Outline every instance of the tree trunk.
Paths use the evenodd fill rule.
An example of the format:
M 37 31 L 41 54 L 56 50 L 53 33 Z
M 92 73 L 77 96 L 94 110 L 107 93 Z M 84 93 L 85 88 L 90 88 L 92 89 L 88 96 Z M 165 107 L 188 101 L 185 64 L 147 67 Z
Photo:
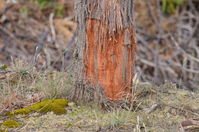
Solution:
M 79 47 L 82 52 L 82 61 L 83 67 L 82 71 L 85 78 L 91 83 L 95 85 L 99 85 L 104 91 L 106 96 L 111 100 L 120 100 L 126 98 L 132 94 L 132 81 L 134 74 L 134 65 L 136 48 L 136 44 L 134 35 L 133 18 L 133 0 L 76 0 L 76 8 L 78 27 L 78 36 L 77 43 Z

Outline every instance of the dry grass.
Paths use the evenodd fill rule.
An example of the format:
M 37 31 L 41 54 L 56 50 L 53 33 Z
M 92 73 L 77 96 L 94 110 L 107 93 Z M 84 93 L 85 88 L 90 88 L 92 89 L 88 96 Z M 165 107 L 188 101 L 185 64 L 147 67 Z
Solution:
M 72 105 L 67 108 L 67 114 L 59 116 L 49 113 L 45 115 L 39 116 L 32 115 L 27 118 L 17 117 L 17 120 L 23 121 L 23 126 L 13 130 L 16 131 L 40 131 L 44 132 L 53 131 L 67 131 L 78 132 L 87 131 L 94 132 L 92 131 L 107 132 L 111 131 L 114 132 L 118 131 L 127 132 L 148 132 L 178 131 L 181 122 L 190 119 L 199 119 L 199 92 L 192 92 L 176 88 L 175 84 L 167 83 L 158 87 L 150 85 L 149 83 L 144 83 L 140 82 L 136 79 L 134 79 L 134 86 L 137 97 L 135 101 L 136 103 L 132 109 L 126 110 L 120 108 L 112 110 L 108 112 L 101 109 L 97 103 L 92 103 L 88 101 L 88 97 L 79 99 L 79 103 L 76 99 L 77 105 Z M 69 75 L 63 72 L 42 71 L 38 71 L 32 66 L 20 60 L 16 60 L 7 70 L 7 73 L 1 74 L 6 76 L 0 81 L 0 106 L 1 112 L 10 111 L 14 109 L 23 107 L 47 98 L 72 98 L 74 93 L 75 88 L 71 83 Z M 90 92 L 86 96 L 91 95 Z M 4 117 L 0 117 L 0 123 L 2 118 Z M 81 100 L 86 99 L 86 102 Z M 83 92 L 89 92 L 86 90 Z
M 70 83 L 68 75 L 65 73 L 59 73 L 55 71 L 38 71 L 31 65 L 21 60 L 17 59 L 17 60 L 13 61 L 12 65 L 3 73 L 2 72 L 1 76 L 5 76 L 1 79 L 0 86 L 0 99 L 1 97 L 0 104 L 0 108 L 2 111 L 15 109 L 18 108 L 28 105 L 31 103 L 37 102 L 43 99 L 62 98 L 71 96 L 67 94 L 69 94 L 72 86 Z

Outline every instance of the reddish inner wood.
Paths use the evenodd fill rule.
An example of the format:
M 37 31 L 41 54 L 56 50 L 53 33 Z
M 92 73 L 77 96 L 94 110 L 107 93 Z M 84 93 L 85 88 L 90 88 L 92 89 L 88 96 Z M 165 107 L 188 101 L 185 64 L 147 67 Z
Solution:
M 122 31 L 120 31 L 120 34 L 116 32 L 114 35 L 109 35 L 109 31 L 106 27 L 106 26 L 100 23 L 100 20 L 92 19 L 88 19 L 87 22 L 87 40 L 88 42 L 85 48 L 84 55 L 84 72 L 87 78 L 94 84 L 99 84 L 104 90 L 107 97 L 112 100 L 119 100 L 125 97 L 126 95 L 127 94 L 132 92 L 132 83 L 134 64 L 135 48 L 135 42 L 134 37 L 133 28 L 131 28 L 131 38 L 132 44 L 128 45 L 124 45 L 125 29 Z

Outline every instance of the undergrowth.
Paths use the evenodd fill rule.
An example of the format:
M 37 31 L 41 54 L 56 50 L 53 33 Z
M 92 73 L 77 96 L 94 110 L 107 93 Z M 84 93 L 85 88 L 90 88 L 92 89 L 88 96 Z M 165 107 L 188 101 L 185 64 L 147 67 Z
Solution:
M 69 80 L 69 78 L 66 73 L 59 73 L 55 71 L 37 71 L 32 65 L 25 62 L 21 60 L 18 59 L 13 62 L 11 66 L 8 67 L 4 73 L 1 73 L 1 76 L 4 76 L 0 83 L 1 88 L 0 89 L 0 106 L 1 110 L 7 110 L 5 109 L 11 110 L 11 109 L 20 107 L 28 105 L 30 103 L 36 102 L 43 99 L 47 99 L 64 98 L 71 96 L 69 95 L 72 85 Z M 27 104 L 24 103 L 27 102 Z
M 122 109 L 125 107 L 121 107 L 116 109 L 111 109 L 107 111 L 102 108 L 99 103 L 83 101 L 83 97 L 75 101 L 75 104 L 67 106 L 64 111 L 66 110 L 66 114 L 60 115 L 53 114 L 53 112 L 48 112 L 39 116 L 33 113 L 24 119 L 24 116 L 18 115 L 13 119 L 5 122 L 5 117 L 0 116 L 0 126 L 4 124 L 4 126 L 7 124 L 12 126 L 11 122 L 15 123 L 13 127 L 18 125 L 18 122 L 15 122 L 16 118 L 22 126 L 15 128 L 8 128 L 11 130 L 23 132 L 30 131 L 65 131 L 70 130 L 75 132 L 82 131 L 97 131 L 101 132 L 105 131 L 144 132 L 149 132 L 177 131 L 181 125 L 181 122 L 191 119 L 199 119 L 199 92 L 193 92 L 177 88 L 176 85 L 168 82 L 166 84 L 159 86 L 153 86 L 148 83 L 143 83 L 135 79 L 134 82 L 134 89 L 136 93 L 135 105 L 130 109 Z M 15 60 L 11 66 L 7 66 L 1 74 L 0 87 L 0 114 L 13 112 L 25 109 L 22 108 L 31 108 L 38 102 L 48 99 L 67 99 L 72 100 L 75 88 L 68 73 L 64 72 L 50 71 L 39 71 L 29 64 L 21 60 Z M 85 90 L 84 92 L 89 92 L 89 90 Z M 198 128 L 194 126 L 197 132 Z M 92 95 L 87 93 L 87 96 Z

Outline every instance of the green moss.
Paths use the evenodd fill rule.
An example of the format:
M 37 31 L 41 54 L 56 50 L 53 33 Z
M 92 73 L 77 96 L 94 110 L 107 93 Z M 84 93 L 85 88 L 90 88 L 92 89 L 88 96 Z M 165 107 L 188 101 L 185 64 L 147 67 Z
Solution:
M 66 113 L 66 111 L 65 107 L 68 106 L 69 101 L 65 99 L 49 99 L 47 100 L 46 100 L 39 102 L 35 104 L 33 104 L 25 108 L 15 110 L 15 111 L 4 114 L 6 115 L 1 115 L 2 117 L 5 116 L 12 118 L 10 117 L 15 117 L 17 115 L 27 115 L 31 113 L 37 112 L 43 114 L 44 114 L 48 112 L 53 112 L 53 113 L 58 115 Z M 22 123 L 20 122 L 15 121 L 15 120 L 10 119 L 5 121 L 0 125 L 0 131 L 4 132 L 8 131 L 5 129 L 10 128 L 16 128 L 22 125 Z
M 16 128 L 22 125 L 22 124 L 23 123 L 12 120 L 8 120 L 4 121 L 1 125 L 1 127 L 8 128 Z
M 65 99 L 47 99 L 49 100 L 45 100 L 41 102 L 31 105 L 25 108 L 15 110 L 15 111 L 5 114 L 8 116 L 11 117 L 21 114 L 22 114 L 26 115 L 31 113 L 36 112 L 43 114 L 47 113 L 48 112 L 53 112 L 53 113 L 58 115 L 66 113 L 66 111 L 65 107 L 68 106 L 69 101 Z
M 8 130 L 6 129 L 0 129 L 0 132 L 8 132 Z
M 0 69 L 4 71 L 6 70 L 8 66 L 5 64 L 4 64 L 0 66 Z

